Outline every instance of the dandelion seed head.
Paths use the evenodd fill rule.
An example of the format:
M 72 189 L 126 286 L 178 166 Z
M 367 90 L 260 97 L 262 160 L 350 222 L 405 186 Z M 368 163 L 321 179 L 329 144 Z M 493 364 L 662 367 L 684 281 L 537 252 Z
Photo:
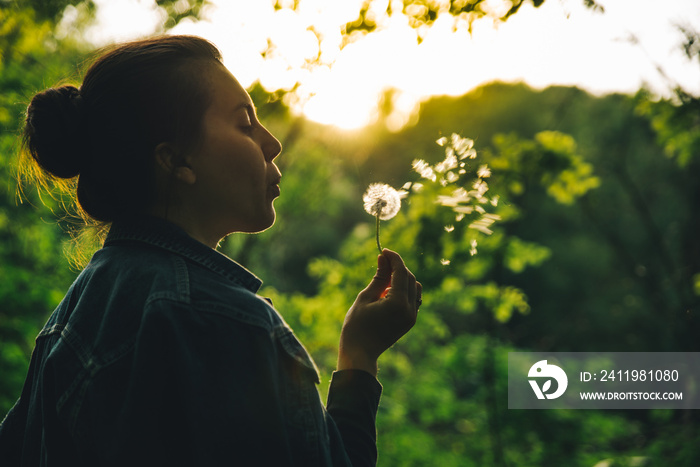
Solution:
M 401 193 L 388 185 L 379 183 L 370 184 L 363 196 L 364 208 L 366 212 L 374 216 L 379 216 L 379 219 L 386 220 L 393 218 L 398 212 L 401 206 Z

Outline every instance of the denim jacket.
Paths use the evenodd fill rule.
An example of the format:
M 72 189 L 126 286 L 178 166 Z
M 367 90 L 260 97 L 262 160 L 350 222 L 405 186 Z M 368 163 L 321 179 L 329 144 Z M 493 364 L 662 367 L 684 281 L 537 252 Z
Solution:
M 373 376 L 357 369 L 334 372 L 326 408 L 321 402 L 316 386 L 320 378 L 313 360 L 271 303 L 256 294 L 262 281 L 230 259 L 193 239 L 178 227 L 159 219 L 147 218 L 112 226 L 105 243 L 76 280 L 39 335 L 21 396 L 0 427 L 0 466 L 181 466 L 376 465 L 375 417 L 382 388 Z

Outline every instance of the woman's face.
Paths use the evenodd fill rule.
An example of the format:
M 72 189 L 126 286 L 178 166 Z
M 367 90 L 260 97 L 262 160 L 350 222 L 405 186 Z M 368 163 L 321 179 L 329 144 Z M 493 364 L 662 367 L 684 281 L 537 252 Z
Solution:
M 197 152 L 188 159 L 188 164 L 195 176 L 194 181 L 189 188 L 188 198 L 193 204 L 198 222 L 206 224 L 209 238 L 205 243 L 217 242 L 226 235 L 233 232 L 258 232 L 269 228 L 275 221 L 273 201 L 279 194 L 280 172 L 273 161 L 281 151 L 280 143 L 257 119 L 251 98 L 228 70 L 220 65 L 209 67 L 209 88 L 211 103 L 203 116 L 202 141 Z

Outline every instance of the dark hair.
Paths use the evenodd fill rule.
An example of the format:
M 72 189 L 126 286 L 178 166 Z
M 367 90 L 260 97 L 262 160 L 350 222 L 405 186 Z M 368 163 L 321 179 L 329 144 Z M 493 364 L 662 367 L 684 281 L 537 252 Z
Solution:
M 206 90 L 202 68 L 221 62 L 221 54 L 215 46 L 202 38 L 191 36 L 162 36 L 114 46 L 98 57 L 89 68 L 79 89 L 73 86 L 63 86 L 46 90 L 35 95 L 28 106 L 23 138 L 24 149 L 42 169 L 40 177 L 67 179 L 78 177 L 76 191 L 72 194 L 84 212 L 94 220 L 105 223 L 143 212 L 155 200 L 154 148 L 164 141 L 178 145 L 184 150 L 192 150 L 200 139 L 202 117 L 212 98 Z

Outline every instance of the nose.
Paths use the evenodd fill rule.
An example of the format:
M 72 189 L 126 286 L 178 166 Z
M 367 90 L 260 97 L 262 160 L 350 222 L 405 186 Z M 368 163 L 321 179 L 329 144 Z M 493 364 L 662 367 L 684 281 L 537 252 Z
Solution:
M 272 161 L 281 153 L 282 147 L 281 143 L 279 141 L 267 128 L 263 127 L 264 131 L 263 140 L 261 146 L 264 156 L 267 161 Z

